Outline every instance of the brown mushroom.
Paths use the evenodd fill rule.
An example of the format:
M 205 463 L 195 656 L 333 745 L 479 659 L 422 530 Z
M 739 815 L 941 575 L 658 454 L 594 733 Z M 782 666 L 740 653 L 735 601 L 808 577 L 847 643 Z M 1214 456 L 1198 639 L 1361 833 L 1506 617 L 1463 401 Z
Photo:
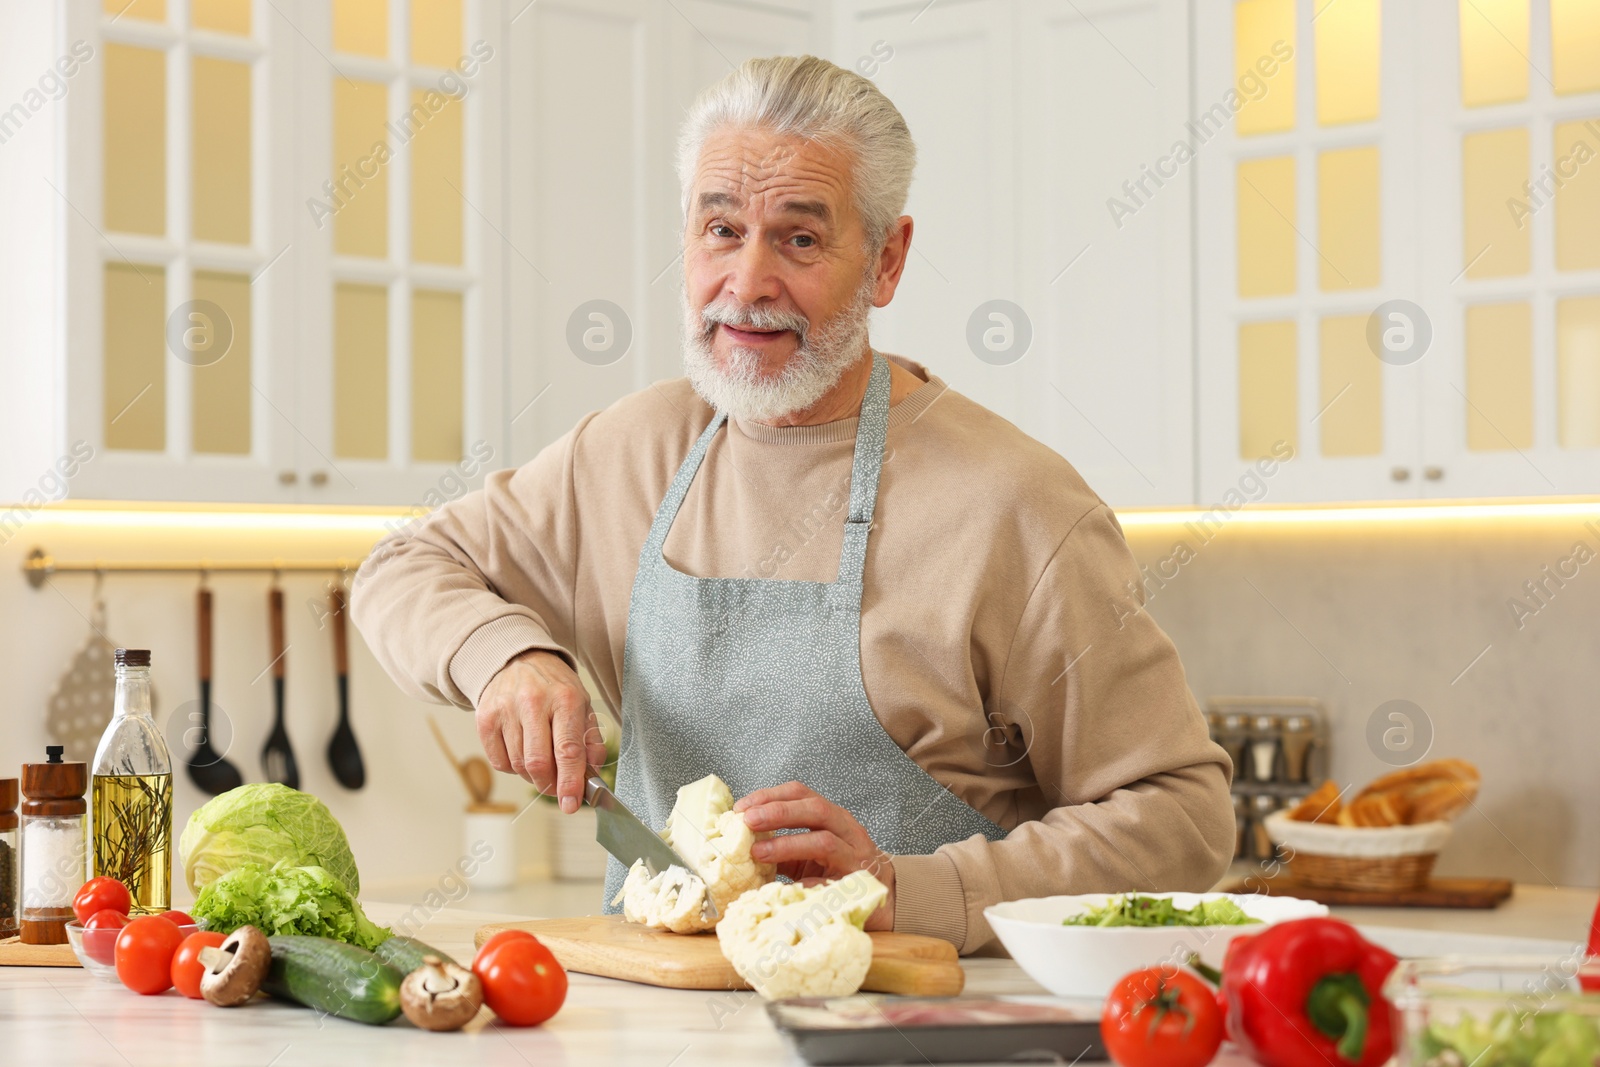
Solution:
M 244 1004 L 257 992 L 268 971 L 271 960 L 271 950 L 267 936 L 257 928 L 247 925 L 237 929 L 217 947 L 207 947 L 198 954 L 199 961 L 205 968 L 200 984 L 202 998 L 215 1005 L 229 1007 Z
M 406 976 L 400 988 L 401 1007 L 407 1019 L 420 1028 L 435 1031 L 447 1031 L 459 1029 L 476 1016 L 483 1002 L 482 986 L 478 978 L 471 971 L 452 962 L 445 962 L 435 955 L 427 955 L 421 965 Z

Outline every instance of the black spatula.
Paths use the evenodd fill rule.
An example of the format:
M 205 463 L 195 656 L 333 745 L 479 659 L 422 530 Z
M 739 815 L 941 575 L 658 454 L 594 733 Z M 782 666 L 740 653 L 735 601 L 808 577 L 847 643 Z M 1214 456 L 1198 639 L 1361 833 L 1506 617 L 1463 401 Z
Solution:
M 200 724 L 199 739 L 187 762 L 189 776 L 197 788 L 210 795 L 218 795 L 242 785 L 242 778 L 238 769 L 213 747 L 211 737 L 210 702 L 212 655 L 212 595 L 210 589 L 202 588 L 198 592 L 197 635 L 199 676 Z
M 330 594 L 330 620 L 333 632 L 339 708 L 338 724 L 327 748 L 328 761 L 336 780 L 347 789 L 355 790 L 363 787 L 365 778 L 361 752 L 349 721 L 348 708 L 348 655 L 345 613 L 346 603 L 342 588 L 335 585 Z
M 284 717 L 285 691 L 285 665 L 286 653 L 282 590 L 275 586 L 269 590 L 269 618 L 273 659 L 272 664 L 275 712 L 273 729 L 262 751 L 263 771 L 268 781 L 281 783 L 297 790 L 299 782 L 298 768 L 285 726 Z

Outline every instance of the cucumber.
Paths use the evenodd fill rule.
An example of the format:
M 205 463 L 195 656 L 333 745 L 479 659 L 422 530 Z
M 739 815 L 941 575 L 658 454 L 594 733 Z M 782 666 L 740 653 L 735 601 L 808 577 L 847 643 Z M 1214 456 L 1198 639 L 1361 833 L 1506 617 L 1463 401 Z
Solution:
M 436 956 L 444 963 L 456 963 L 454 959 L 444 952 L 416 939 L 403 935 L 393 935 L 378 945 L 374 953 L 382 960 L 402 973 L 407 974 L 423 965 L 423 958 L 429 955 Z
M 270 936 L 271 964 L 261 989 L 274 997 L 291 1000 L 314 1009 L 362 1023 L 381 1024 L 396 1018 L 401 1012 L 399 993 L 403 975 L 367 949 L 326 938 L 300 935 Z

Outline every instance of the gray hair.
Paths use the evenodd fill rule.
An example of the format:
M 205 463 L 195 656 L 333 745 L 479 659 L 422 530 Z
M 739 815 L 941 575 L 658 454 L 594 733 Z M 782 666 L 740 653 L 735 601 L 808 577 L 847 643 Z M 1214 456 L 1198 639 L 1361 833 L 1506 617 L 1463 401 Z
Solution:
M 690 216 L 693 179 L 705 139 L 718 129 L 765 129 L 781 135 L 795 135 L 849 153 L 853 162 L 851 178 L 855 206 L 863 222 L 869 259 L 881 251 L 895 220 L 903 213 L 916 160 L 916 149 L 905 120 L 891 101 L 869 79 L 816 56 L 782 56 L 750 59 L 702 92 L 691 106 L 681 128 L 676 154 L 685 224 Z

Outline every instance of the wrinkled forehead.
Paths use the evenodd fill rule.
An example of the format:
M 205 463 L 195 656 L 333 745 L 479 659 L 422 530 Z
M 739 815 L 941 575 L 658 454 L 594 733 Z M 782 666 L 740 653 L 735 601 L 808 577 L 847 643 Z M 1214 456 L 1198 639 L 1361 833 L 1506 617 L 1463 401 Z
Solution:
M 842 227 L 849 222 L 851 171 L 849 153 L 819 141 L 757 129 L 726 129 L 713 132 L 702 145 L 692 188 L 689 208 L 692 218 L 713 214 L 737 215 L 751 221 L 788 215 L 808 217 L 819 225 Z

